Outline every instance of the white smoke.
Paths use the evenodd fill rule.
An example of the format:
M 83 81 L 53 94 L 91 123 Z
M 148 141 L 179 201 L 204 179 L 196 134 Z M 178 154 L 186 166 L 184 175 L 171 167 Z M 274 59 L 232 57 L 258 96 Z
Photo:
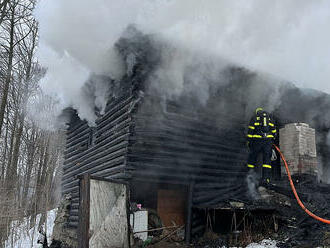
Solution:
M 254 172 L 249 172 L 246 178 L 246 182 L 248 187 L 248 195 L 254 200 L 258 200 L 260 199 L 260 195 L 257 189 L 259 182 L 258 177 L 257 179 L 257 174 Z
M 95 118 L 94 111 L 81 94 L 81 88 L 91 73 L 104 74 L 118 79 L 122 72 L 121 64 L 112 48 L 126 27 L 132 23 L 145 33 L 156 33 L 174 43 L 178 43 L 187 49 L 196 49 L 207 54 L 214 54 L 225 59 L 258 71 L 263 71 L 294 82 L 300 86 L 309 87 L 330 92 L 328 81 L 330 77 L 330 35 L 327 31 L 330 24 L 330 2 L 325 0 L 316 1 L 304 0 L 278 0 L 274 1 L 252 0 L 211 0 L 207 1 L 191 0 L 125 0 L 121 1 L 89 0 L 41 0 L 38 5 L 35 14 L 40 24 L 40 44 L 39 55 L 41 63 L 49 69 L 43 84 L 44 91 L 57 96 L 63 106 L 73 106 L 78 109 L 80 116 L 92 122 Z M 178 61 L 166 76 L 178 80 L 174 88 L 179 91 L 182 87 L 181 80 L 180 62 L 184 62 L 187 58 Z

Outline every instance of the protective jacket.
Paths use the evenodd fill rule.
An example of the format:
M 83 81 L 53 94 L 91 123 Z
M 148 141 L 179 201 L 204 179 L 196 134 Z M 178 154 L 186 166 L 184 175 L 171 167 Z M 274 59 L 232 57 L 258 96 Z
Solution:
M 259 111 L 256 115 L 251 118 L 248 128 L 248 132 L 247 137 L 250 142 L 250 140 L 261 139 L 274 139 L 276 136 L 276 128 L 274 124 L 274 122 L 267 112 L 263 111 Z

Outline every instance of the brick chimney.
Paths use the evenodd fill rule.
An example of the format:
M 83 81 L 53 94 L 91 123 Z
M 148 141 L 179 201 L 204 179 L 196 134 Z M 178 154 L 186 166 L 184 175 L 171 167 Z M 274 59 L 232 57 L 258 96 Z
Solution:
M 316 150 L 315 133 L 315 129 L 311 128 L 308 124 L 304 123 L 292 123 L 287 125 L 279 131 L 280 148 L 288 163 L 290 170 L 291 174 L 299 174 L 304 173 L 313 175 L 317 175 L 317 157 Z M 286 174 L 285 169 L 282 161 L 281 170 L 282 175 Z

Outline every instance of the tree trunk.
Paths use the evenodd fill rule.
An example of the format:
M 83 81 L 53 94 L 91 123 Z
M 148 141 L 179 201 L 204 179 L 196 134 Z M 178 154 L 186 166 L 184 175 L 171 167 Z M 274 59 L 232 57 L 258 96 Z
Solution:
M 19 152 L 21 143 L 21 139 L 23 131 L 24 125 L 24 116 L 21 116 L 20 119 L 19 127 L 15 135 L 15 142 L 12 159 L 12 163 L 10 167 L 10 180 L 12 185 L 9 185 L 14 188 L 15 188 L 15 184 L 18 182 L 17 173 L 17 168 L 19 156 Z
M 10 145 L 9 150 L 7 165 L 5 170 L 6 172 L 4 183 L 4 187 L 6 187 L 7 188 L 10 182 L 10 176 L 11 166 L 12 162 L 14 145 L 15 135 L 17 127 L 18 117 L 18 111 L 15 111 L 13 123 L 11 133 Z
M 0 182 L 0 187 L 2 188 L 4 185 L 5 173 L 7 157 L 8 149 L 8 141 L 9 125 L 8 126 L 9 120 L 9 110 L 7 110 L 6 125 L 4 140 L 3 146 L 4 146 L 3 158 L 2 163 L 1 169 Z
M 8 99 L 9 88 L 11 80 L 12 74 L 13 59 L 14 53 L 14 41 L 15 17 L 15 8 L 13 7 L 12 9 L 10 27 L 10 37 L 9 46 L 8 63 L 5 80 L 5 83 L 2 96 L 0 108 L 0 136 L 1 136 L 4 117 L 6 107 Z
M 34 164 L 34 159 L 36 152 L 36 132 L 34 128 L 33 129 L 31 136 L 32 136 L 28 149 L 27 165 L 27 169 L 25 174 L 23 186 L 22 201 L 22 205 L 25 209 L 28 206 L 27 201 L 28 192 L 30 185 L 32 172 Z

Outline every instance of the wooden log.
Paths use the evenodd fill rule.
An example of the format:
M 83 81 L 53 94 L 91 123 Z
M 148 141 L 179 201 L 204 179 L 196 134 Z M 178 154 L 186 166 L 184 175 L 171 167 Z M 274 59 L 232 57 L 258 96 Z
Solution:
M 222 177 L 229 177 L 234 178 L 238 176 L 242 176 L 246 175 L 246 172 L 234 170 L 230 171 L 215 169 L 207 169 L 199 167 L 196 168 L 189 166 L 180 165 L 163 163 L 164 164 L 148 163 L 129 163 L 129 166 L 127 166 L 127 169 L 131 169 L 136 170 L 138 169 L 144 171 L 157 171 L 155 170 L 163 171 L 167 170 L 172 173 L 180 173 L 189 175 L 194 174 L 206 175 Z
M 212 165 L 213 164 L 217 167 L 221 166 L 221 163 L 228 163 L 228 169 L 230 169 L 229 165 L 230 166 L 239 166 L 247 160 L 243 159 L 230 159 L 229 153 L 224 156 L 222 154 L 208 153 L 203 153 L 198 151 L 198 149 L 190 149 L 184 150 L 183 148 L 175 150 L 175 146 L 171 147 L 173 151 L 168 150 L 169 145 L 165 145 L 162 150 L 161 148 L 155 150 L 156 146 L 148 146 L 148 148 L 139 146 L 132 148 L 128 148 L 129 153 L 128 157 L 130 162 L 138 161 L 140 159 L 146 161 L 149 157 L 151 160 L 153 155 L 155 156 L 155 160 L 166 160 L 170 158 L 175 159 L 179 159 L 178 162 L 188 160 L 193 163 L 199 161 L 201 165 L 208 164 Z M 232 154 L 232 158 L 236 155 Z
M 106 175 L 110 175 L 115 174 L 121 172 L 125 170 L 125 164 L 118 164 L 120 165 L 108 168 L 102 170 L 98 170 L 91 174 L 92 176 L 96 176 L 101 175 L 102 177 Z M 75 185 L 75 184 L 79 182 L 79 176 L 85 173 L 85 171 L 81 172 L 83 173 L 78 173 L 75 177 L 71 178 L 70 178 L 64 182 L 63 181 L 62 187 L 65 188 L 71 187 Z
M 117 125 L 114 126 L 106 130 L 102 133 L 99 133 L 96 135 L 95 144 L 97 144 L 101 142 L 105 139 L 111 136 L 116 134 L 116 133 L 124 131 L 129 132 L 130 126 L 130 119 L 127 119 Z
M 235 131 L 229 128 L 208 129 L 204 129 L 196 127 L 185 125 L 180 126 L 171 124 L 164 122 L 159 123 L 155 122 L 151 124 L 147 124 L 135 121 L 134 123 L 136 132 L 151 132 L 156 133 L 161 131 L 171 133 L 173 133 L 177 135 L 192 136 L 203 138 L 214 139 L 218 137 L 222 137 L 230 134 L 232 137 L 240 139 L 241 138 L 245 138 L 244 129 L 239 130 Z
M 82 123 L 82 125 L 77 129 L 71 131 L 69 135 L 65 136 L 67 137 L 66 142 L 67 140 L 67 144 L 71 142 L 76 139 L 76 138 L 85 134 L 89 131 L 89 127 L 87 123 Z
M 246 160 L 231 160 L 227 158 L 219 157 L 214 157 L 208 156 L 204 154 L 195 154 L 195 156 L 188 157 L 189 153 L 185 156 L 180 156 L 180 153 L 166 153 L 154 152 L 155 156 L 153 157 L 152 153 L 140 153 L 130 154 L 126 157 L 128 157 L 129 164 L 140 163 L 172 164 L 185 166 L 194 168 L 217 169 L 222 169 L 225 171 L 237 171 L 239 167 L 242 167 L 242 163 L 244 164 Z
M 89 139 L 90 135 L 90 130 L 87 130 L 89 131 L 84 134 L 79 136 L 75 139 L 69 143 L 67 143 L 66 148 L 67 152 L 71 152 L 71 149 L 75 148 L 80 144 L 85 141 Z
M 109 148 L 113 145 L 115 145 L 123 141 L 127 141 L 128 139 L 129 134 L 126 130 L 122 130 L 122 131 L 116 133 L 106 138 L 106 139 L 99 143 L 93 146 L 89 149 L 79 155 L 72 157 L 64 162 L 64 169 L 66 165 L 72 162 L 73 162 L 79 158 L 79 159 L 83 160 L 87 157 L 94 156 L 92 155 L 97 155 L 100 149 Z
M 87 160 L 84 161 L 75 168 L 69 171 L 63 176 L 63 180 L 64 180 L 72 176 L 74 176 L 87 170 L 95 166 L 108 162 L 121 156 L 125 155 L 126 151 L 126 148 L 127 144 L 125 143 L 121 143 L 104 152 L 101 154 L 97 156 L 96 155 Z
M 120 96 L 118 98 L 114 99 L 109 99 L 107 106 L 106 104 L 105 113 L 107 113 L 111 111 L 111 110 L 115 108 L 115 106 L 121 103 L 126 104 L 123 102 L 128 101 L 132 100 L 129 98 L 132 97 L 132 93 L 128 91 L 126 92 L 122 92 Z M 98 121 L 95 122 L 98 124 Z
M 129 111 L 130 103 L 129 101 L 126 105 L 114 112 L 107 118 L 102 118 L 102 121 L 97 123 L 97 131 L 99 134 L 103 130 L 110 125 L 113 125 L 113 123 L 117 123 L 126 118 L 129 116 Z
M 68 130 L 67 131 L 69 135 L 68 138 L 71 138 L 74 131 L 79 130 L 77 129 L 83 126 L 83 125 L 87 125 L 87 121 L 81 120 L 79 120 L 77 121 L 73 123 L 72 122 Z

